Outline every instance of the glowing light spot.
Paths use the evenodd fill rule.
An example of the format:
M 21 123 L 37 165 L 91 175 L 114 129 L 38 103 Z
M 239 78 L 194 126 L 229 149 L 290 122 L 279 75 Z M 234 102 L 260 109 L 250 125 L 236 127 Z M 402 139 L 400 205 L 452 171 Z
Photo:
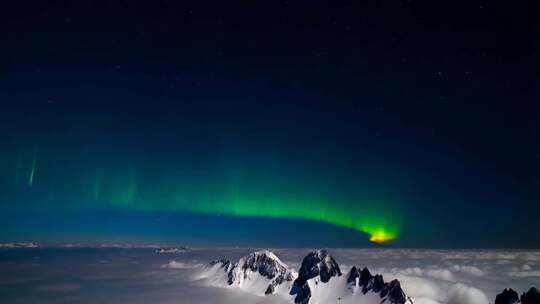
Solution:
M 372 234 L 371 235 L 369 240 L 372 242 L 379 244 L 385 243 L 391 241 L 395 239 L 396 237 L 395 235 L 391 235 L 385 232 L 384 230 L 379 230 L 381 231 L 376 231 Z

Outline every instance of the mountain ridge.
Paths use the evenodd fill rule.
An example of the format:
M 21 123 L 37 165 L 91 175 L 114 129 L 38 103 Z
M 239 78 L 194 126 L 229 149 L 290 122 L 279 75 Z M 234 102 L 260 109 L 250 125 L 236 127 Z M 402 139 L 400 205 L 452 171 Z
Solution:
M 365 266 L 361 272 L 357 266 L 353 266 L 345 277 L 342 272 L 338 263 L 326 250 L 315 250 L 308 253 L 303 259 L 298 273 L 282 262 L 272 251 L 262 250 L 248 254 L 234 263 L 224 258 L 210 262 L 206 267 L 208 271 L 205 276 L 211 278 L 220 277 L 213 281 L 222 284 L 224 279 L 228 287 L 238 287 L 252 293 L 263 295 L 277 294 L 288 299 L 297 304 L 306 304 L 327 303 L 331 301 L 338 301 L 342 303 L 352 303 L 381 304 L 412 304 L 413 300 L 405 295 L 398 280 L 385 282 L 381 274 L 373 276 Z

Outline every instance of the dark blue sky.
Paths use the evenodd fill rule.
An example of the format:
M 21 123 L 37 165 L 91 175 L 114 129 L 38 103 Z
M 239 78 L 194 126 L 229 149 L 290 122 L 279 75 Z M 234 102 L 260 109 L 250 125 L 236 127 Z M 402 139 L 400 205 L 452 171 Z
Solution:
M 538 55 L 538 23 L 529 4 L 498 1 L 341 1 L 337 2 L 163 1 L 21 1 L 1 4 L 0 33 L 3 42 L 0 51 L 0 131 L 1 139 L 0 182 L 1 240 L 79 241 L 84 242 L 115 240 L 298 246 L 366 246 L 374 233 L 392 235 L 392 246 L 427 247 L 539 247 L 535 214 L 539 214 L 540 150 Z

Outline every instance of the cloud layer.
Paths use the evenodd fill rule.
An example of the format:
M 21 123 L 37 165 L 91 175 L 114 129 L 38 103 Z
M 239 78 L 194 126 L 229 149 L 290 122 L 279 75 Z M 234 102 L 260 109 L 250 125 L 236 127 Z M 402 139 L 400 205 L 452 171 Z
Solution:
M 20 251 L 16 254 L 6 249 L 0 250 L 0 292 L 5 303 L 96 303 L 135 304 L 153 302 L 159 303 L 192 304 L 214 303 L 227 304 L 259 303 L 263 304 L 284 304 L 288 302 L 282 298 L 273 296 L 254 296 L 238 290 L 210 287 L 204 279 L 197 277 L 198 269 L 213 259 L 224 257 L 235 260 L 251 252 L 254 248 L 219 248 L 193 249 L 176 255 L 158 254 L 149 248 L 77 248 L 71 249 Z M 492 304 L 496 294 L 509 287 L 522 292 L 533 286 L 540 287 L 540 251 L 468 251 L 369 249 L 356 250 L 340 249 L 328 249 L 346 273 L 354 265 L 369 268 L 372 273 L 382 273 L 387 281 L 394 278 L 399 279 L 405 292 L 415 299 L 415 304 Z M 302 259 L 311 249 L 272 249 L 274 253 L 289 266 L 298 269 Z

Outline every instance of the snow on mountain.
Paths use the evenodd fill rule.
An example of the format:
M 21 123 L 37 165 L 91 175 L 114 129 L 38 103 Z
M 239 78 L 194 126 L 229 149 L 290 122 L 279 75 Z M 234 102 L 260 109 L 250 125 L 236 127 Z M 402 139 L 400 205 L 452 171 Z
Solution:
M 309 253 L 303 260 L 300 268 L 298 277 L 294 282 L 289 294 L 295 296 L 294 303 L 308 304 L 311 298 L 317 299 L 311 303 L 317 303 L 317 301 L 327 301 L 329 296 L 332 300 L 338 299 L 340 295 L 335 295 L 333 292 L 345 286 L 340 286 L 342 282 L 337 282 L 340 280 L 329 280 L 333 277 L 340 277 L 342 274 L 338 264 L 325 250 L 318 250 Z M 319 285 L 319 282 L 326 283 Z M 339 286 L 333 286 L 337 284 Z
M 214 286 L 237 288 L 247 292 L 259 295 L 277 294 L 299 304 L 324 304 L 328 303 L 359 304 L 413 304 L 412 300 L 406 296 L 397 280 L 386 283 L 381 275 L 372 275 L 366 267 L 361 271 L 356 266 L 352 267 L 347 275 L 343 275 L 339 266 L 335 259 L 324 250 L 311 251 L 303 260 L 298 274 L 293 270 L 289 268 L 273 253 L 265 250 L 255 252 L 243 257 L 235 264 L 226 259 L 215 260 L 207 266 L 201 277 L 206 279 Z
M 276 255 L 268 250 L 254 252 L 241 258 L 234 264 L 226 259 L 222 259 L 211 262 L 205 271 L 201 276 L 207 278 L 213 285 L 225 287 L 226 286 L 239 288 L 248 292 L 259 295 L 271 294 L 275 293 L 285 295 L 291 287 L 293 281 L 297 274 L 279 259 Z
M 356 266 L 353 266 L 350 271 L 347 277 L 347 287 L 349 291 L 354 294 L 360 294 L 364 295 L 371 293 L 378 295 L 382 302 L 387 303 L 399 304 L 408 303 L 412 303 L 412 300 L 406 296 L 402 289 L 399 281 L 395 279 L 387 283 L 384 280 L 381 274 L 372 275 L 367 268 L 363 268 L 360 272 Z
M 397 280 L 386 283 L 381 275 L 372 276 L 366 267 L 360 272 L 356 266 L 352 267 L 347 276 L 343 276 L 337 262 L 324 250 L 310 252 L 303 260 L 298 276 L 289 294 L 295 295 L 294 303 L 303 304 L 344 303 L 351 303 L 374 304 L 384 303 L 393 304 L 412 304 L 412 300 L 406 296 Z

